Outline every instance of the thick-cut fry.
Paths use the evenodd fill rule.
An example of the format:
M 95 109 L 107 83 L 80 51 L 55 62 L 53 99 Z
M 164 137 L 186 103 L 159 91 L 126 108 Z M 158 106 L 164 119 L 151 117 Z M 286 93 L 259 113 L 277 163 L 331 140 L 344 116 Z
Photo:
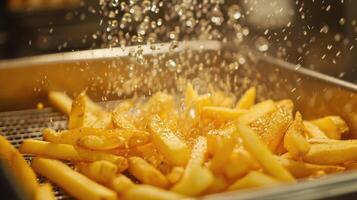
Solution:
M 254 87 L 252 87 L 248 89 L 239 100 L 237 103 L 236 108 L 239 109 L 249 109 L 254 105 L 256 96 L 256 88 Z
M 235 134 L 231 133 L 230 136 L 224 137 L 222 140 L 222 144 L 221 146 L 214 155 L 212 159 L 211 158 L 210 168 L 214 173 L 218 173 L 222 171 L 224 166 L 225 166 L 230 157 L 230 156 L 232 153 L 236 144 L 237 139 L 235 138 L 237 137 Z M 230 131 L 232 130 L 229 130 L 233 128 L 229 127 L 225 129 L 227 130 L 225 131 Z
M 118 172 L 118 166 L 108 161 L 100 160 L 101 161 L 97 161 L 87 164 L 89 163 L 79 163 L 76 165 L 76 169 L 83 174 L 97 182 L 104 183 L 110 183 L 114 177 L 115 177 Z
M 306 177 L 313 176 L 323 171 L 327 173 L 334 173 L 341 172 L 345 170 L 345 168 L 340 166 L 334 165 L 319 165 L 307 163 L 305 163 L 301 161 L 297 161 L 289 159 L 282 157 L 277 157 L 277 159 L 285 168 L 289 170 L 292 175 L 297 178 L 302 178 Z
M 123 101 L 119 103 L 113 111 L 112 114 L 112 118 L 114 127 L 118 128 L 129 129 L 136 129 L 135 126 L 132 121 L 129 120 L 127 115 L 126 112 L 128 112 L 132 107 L 133 109 L 133 102 L 131 101 Z
M 328 138 L 324 132 L 319 129 L 319 127 L 308 121 L 305 121 L 303 122 L 304 126 L 305 132 L 308 134 L 309 138 L 322 139 L 326 139 Z
M 75 148 L 74 146 L 66 144 L 55 144 L 43 141 L 36 140 L 30 139 L 26 139 L 22 144 L 19 149 L 21 153 L 41 156 L 49 158 L 64 160 L 84 161 L 91 162 L 99 160 L 105 160 L 116 164 L 124 168 L 128 166 L 126 158 L 103 152 L 87 150 L 79 148 Z
M 261 187 L 271 187 L 279 184 L 280 182 L 272 177 L 271 177 L 260 172 L 254 171 L 253 171 L 241 179 L 239 179 L 230 186 L 229 186 L 228 190 L 230 191 L 239 189 L 243 189 Z
M 10 160 L 12 156 L 13 153 L 17 151 L 4 136 L 0 135 L 0 159 L 3 159 L 7 161 L 11 161 Z
M 52 187 L 49 183 L 45 183 L 45 184 L 40 185 L 35 192 L 35 195 L 34 200 L 54 200 L 56 199 L 52 189 Z
M 223 174 L 230 180 L 235 180 L 249 172 L 251 169 L 255 169 L 257 168 L 256 164 L 254 160 L 249 153 L 244 150 L 237 150 L 233 151 L 229 158 L 228 162 L 223 166 Z
M 172 183 L 172 185 L 177 183 L 182 177 L 185 169 L 184 168 L 180 166 L 175 166 L 177 167 L 173 167 L 173 168 L 169 174 L 167 176 L 167 180 L 168 180 L 171 185 Z
M 64 113 L 68 115 L 69 115 L 71 111 L 72 99 L 64 93 L 62 92 L 54 91 L 50 91 L 48 94 L 48 98 L 51 104 L 59 110 Z
M 73 170 L 65 164 L 59 161 L 55 160 L 40 158 L 34 158 L 32 162 L 32 166 L 36 172 L 47 178 L 62 188 L 70 194 L 76 198 L 80 199 L 95 200 L 112 200 L 117 199 L 115 192 L 114 192 L 99 184 L 93 181 L 81 174 Z
M 247 112 L 244 110 L 233 109 L 222 107 L 208 106 L 206 106 L 202 108 L 201 115 L 202 116 L 209 118 L 211 118 L 221 120 L 234 120 L 236 119 L 243 114 Z
M 170 190 L 184 195 L 193 196 L 201 194 L 204 191 L 212 184 L 214 178 L 211 172 L 207 168 L 202 166 L 207 150 L 207 140 L 203 137 L 198 137 L 191 153 L 191 156 L 184 173 L 182 179 Z
M 293 120 L 292 112 L 293 110 L 293 102 L 290 100 L 282 100 L 275 104 L 277 108 L 275 111 L 266 114 L 254 121 L 254 122 L 250 123 L 250 127 L 259 134 L 262 139 L 267 145 L 272 152 L 275 152 L 279 149 L 277 149 L 282 142 L 285 133 L 289 126 Z
M 105 136 L 91 135 L 87 135 L 85 136 L 84 136 L 78 140 L 78 145 L 84 147 L 88 149 L 97 150 L 108 150 L 118 148 L 125 146 L 126 142 L 124 138 L 119 136 Z
M 308 153 L 309 149 L 310 149 L 310 145 L 307 141 L 304 136 L 304 127 L 301 115 L 299 112 L 297 112 L 294 120 L 290 127 L 288 129 L 285 135 L 284 140 L 284 146 L 293 157 L 299 157 Z
M 72 108 L 69 117 L 68 128 L 71 129 L 83 127 L 102 128 L 108 128 L 112 127 L 112 121 L 111 114 L 110 114 L 105 111 L 99 106 L 94 103 L 83 93 L 82 93 L 73 101 L 72 106 Z
M 320 128 L 329 138 L 336 139 L 341 139 L 341 135 L 349 131 L 349 129 L 345 121 L 339 116 L 329 116 L 311 121 L 314 124 Z
M 132 180 L 125 176 L 120 174 L 114 178 L 109 186 L 115 191 L 120 194 L 122 194 L 130 189 L 136 185 L 132 182 Z
M 225 191 L 225 190 L 228 186 L 229 184 L 226 179 L 222 176 L 215 176 L 213 181 L 211 185 L 210 184 L 209 188 L 204 192 L 209 194 L 213 193 L 217 193 Z
M 163 189 L 148 185 L 138 185 L 133 187 L 125 194 L 124 199 L 127 200 L 174 200 L 185 199 L 185 197 L 179 194 L 170 191 L 164 190 Z
M 357 144 L 356 140 L 346 140 L 344 141 L 336 142 L 321 144 L 312 144 L 310 150 L 307 154 L 303 156 L 303 160 L 310 163 L 326 165 L 332 165 L 341 164 L 350 161 L 357 160 Z
M 34 192 L 38 189 L 39 185 L 38 181 L 37 183 L 37 178 L 34 172 L 28 164 L 21 154 L 16 151 L 16 152 L 12 154 L 11 163 L 11 168 L 14 173 L 13 173 L 15 176 L 17 181 L 22 185 L 24 190 L 30 197 L 34 197 Z
M 176 135 L 167 125 L 167 124 L 158 117 L 153 117 L 149 125 L 152 134 L 152 138 L 153 142 L 158 149 L 172 165 L 182 165 L 186 164 L 189 157 L 189 150 L 187 145 L 179 138 Z
M 45 141 L 48 141 L 54 143 L 66 144 L 77 145 L 80 139 L 86 136 L 92 135 L 96 136 L 113 138 L 117 138 L 116 143 L 116 148 L 130 148 L 148 143 L 150 140 L 150 135 L 148 132 L 139 130 L 119 129 L 112 129 L 108 130 L 95 128 L 79 128 L 77 129 L 68 130 L 57 132 L 53 131 L 50 129 L 45 129 L 43 133 L 43 137 Z M 110 140 L 106 142 L 111 142 Z
M 293 176 L 279 163 L 271 152 L 261 139 L 252 129 L 245 125 L 237 124 L 237 130 L 240 137 L 242 138 L 244 146 L 256 159 L 261 165 L 261 166 L 266 172 L 270 174 L 274 177 L 282 181 L 286 181 L 290 182 L 294 180 Z
M 129 169 L 128 167 L 129 172 L 133 175 L 144 184 L 148 184 L 163 188 L 167 188 L 168 186 L 168 182 L 166 178 L 160 171 L 155 168 L 150 164 L 143 159 L 139 157 L 131 157 L 128 159 L 129 163 Z
M 267 100 L 262 102 L 261 102 L 251 107 L 248 111 L 248 112 L 242 115 L 238 118 L 239 123 L 248 125 L 249 124 L 254 121 L 267 114 L 268 113 L 275 111 L 277 108 L 273 101 L 271 100 Z

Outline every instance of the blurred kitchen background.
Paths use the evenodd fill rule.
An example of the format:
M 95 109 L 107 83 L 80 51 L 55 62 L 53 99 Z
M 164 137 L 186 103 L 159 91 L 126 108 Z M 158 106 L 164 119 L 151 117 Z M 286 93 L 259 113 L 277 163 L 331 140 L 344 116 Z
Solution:
M 245 43 L 258 50 L 302 66 L 353 82 L 357 82 L 357 0 L 351 0 L 228 0 L 181 0 L 192 5 L 203 4 L 218 4 L 222 9 L 220 15 L 211 16 L 212 22 L 216 25 L 230 16 L 239 20 L 240 25 L 246 27 L 242 33 L 250 36 L 244 38 Z M 136 4 L 142 5 L 146 2 L 152 10 L 154 5 L 162 6 L 175 4 L 179 4 L 179 0 L 167 1 L 148 1 L 132 0 L 128 1 L 116 0 L 0 0 L 0 59 L 6 59 L 52 53 L 82 50 L 116 46 L 121 46 L 121 42 L 114 43 L 110 42 L 106 34 L 109 18 L 113 18 L 110 11 L 115 11 L 114 18 L 123 18 L 123 14 L 120 9 L 113 8 Z M 119 31 L 123 36 L 128 32 L 135 32 L 132 27 L 119 26 L 109 31 Z M 171 36 L 157 38 L 155 42 L 171 41 Z M 198 39 L 181 34 L 174 40 L 181 40 L 189 38 Z M 183 21 L 177 20 L 176 24 L 171 21 L 166 26 L 176 26 Z M 155 14 L 166 16 L 164 8 Z M 141 43 L 137 38 L 134 42 L 126 43 L 126 45 Z M 235 35 L 233 39 L 228 36 L 227 40 L 235 40 L 240 35 Z M 181 7 L 174 7 L 174 11 L 181 12 Z M 110 5 L 108 9 L 103 9 L 104 5 Z M 109 24 L 114 27 L 112 20 Z M 143 9 L 143 7 L 136 7 L 136 9 Z

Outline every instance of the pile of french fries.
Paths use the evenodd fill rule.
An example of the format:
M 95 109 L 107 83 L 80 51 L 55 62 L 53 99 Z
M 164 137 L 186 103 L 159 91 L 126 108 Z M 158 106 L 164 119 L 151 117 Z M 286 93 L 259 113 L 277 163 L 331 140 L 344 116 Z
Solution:
M 78 199 L 122 199 L 161 200 L 190 198 L 215 193 L 236 190 L 274 186 L 286 183 L 294 183 L 297 179 L 316 178 L 331 173 L 340 172 L 357 167 L 357 140 L 341 140 L 348 137 L 349 129 L 344 120 L 338 116 L 328 116 L 310 121 L 303 120 L 299 112 L 294 113 L 294 103 L 290 100 L 282 100 L 278 101 L 268 100 L 256 103 L 256 89 L 253 87 L 248 90 L 236 102 L 233 96 L 214 90 L 207 94 L 198 94 L 191 84 L 188 83 L 183 96 L 174 96 L 164 92 L 158 92 L 145 101 L 134 99 L 120 101 L 113 111 L 107 111 L 89 99 L 83 92 L 73 100 L 63 93 L 57 92 L 49 92 L 49 99 L 54 106 L 69 116 L 68 130 L 56 131 L 49 128 L 43 130 L 43 140 L 26 139 L 17 151 L 4 138 L 0 138 L 0 155 L 15 173 L 16 177 L 23 186 L 28 195 L 34 199 L 54 199 L 50 183 L 38 184 L 35 172 L 63 189 L 69 194 Z M 32 155 L 31 168 L 21 155 Z

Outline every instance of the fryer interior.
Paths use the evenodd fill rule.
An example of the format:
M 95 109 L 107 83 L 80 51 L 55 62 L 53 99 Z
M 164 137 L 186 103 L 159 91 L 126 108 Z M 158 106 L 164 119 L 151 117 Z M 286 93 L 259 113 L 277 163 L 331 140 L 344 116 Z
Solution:
M 302 69 L 276 59 L 250 52 L 245 55 L 246 60 L 245 64 L 236 64 L 237 60 L 242 56 L 240 52 L 235 52 L 231 50 L 186 50 L 179 52 L 173 52 L 164 55 L 146 55 L 147 58 L 158 56 L 158 60 L 149 59 L 145 65 L 140 64 L 140 60 L 126 56 L 120 57 L 115 56 L 98 59 L 76 59 L 42 63 L 32 63 L 30 67 L 24 63 L 15 67 L 0 68 L 0 133 L 5 135 L 17 148 L 25 138 L 41 138 L 41 132 L 43 128 L 50 127 L 56 130 L 65 129 L 67 122 L 66 116 L 49 107 L 46 96 L 49 90 L 66 91 L 70 96 L 74 96 L 85 90 L 90 97 L 97 101 L 103 101 L 118 100 L 132 97 L 134 95 L 150 95 L 156 91 L 163 90 L 170 92 L 181 91 L 184 87 L 184 81 L 189 80 L 203 92 L 206 90 L 205 86 L 210 85 L 231 93 L 237 97 L 250 86 L 256 86 L 259 100 L 270 98 L 276 100 L 289 98 L 294 101 L 296 111 L 300 111 L 305 119 L 311 119 L 331 114 L 340 115 L 348 122 L 351 129 L 350 136 L 355 137 L 357 133 L 357 87 L 348 83 Z M 169 60 L 178 64 L 183 63 L 179 71 L 164 67 Z M 40 110 L 34 109 L 39 102 L 44 103 L 46 108 Z M 59 198 L 68 198 L 61 190 L 55 190 Z M 232 64 L 234 70 L 228 67 L 222 68 L 222 63 Z

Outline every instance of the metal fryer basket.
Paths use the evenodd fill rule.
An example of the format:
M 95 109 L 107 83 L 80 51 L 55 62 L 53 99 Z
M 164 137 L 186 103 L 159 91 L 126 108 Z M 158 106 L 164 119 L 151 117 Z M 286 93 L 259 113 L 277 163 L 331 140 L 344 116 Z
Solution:
M 109 71 L 116 76 L 122 76 L 125 80 L 131 78 L 127 76 L 127 71 L 107 66 L 114 62 L 121 66 L 137 62 L 127 57 L 132 49 L 128 48 L 124 50 L 114 48 L 110 49 L 58 54 L 0 62 L 0 112 L 0 133 L 5 135 L 17 148 L 24 138 L 41 138 L 41 130 L 47 126 L 59 130 L 66 127 L 66 117 L 51 108 L 46 108 L 42 110 L 33 109 L 38 102 L 46 102 L 46 91 L 53 89 L 66 91 L 70 94 L 77 94 L 93 82 L 92 77 L 105 77 L 100 83 L 95 85 L 93 90 L 88 90 L 89 95 L 99 101 L 101 96 L 105 95 L 108 100 L 120 99 L 130 97 L 133 92 L 103 93 L 109 87 L 111 78 L 106 75 L 105 71 Z M 241 81 L 239 85 L 233 85 L 230 89 L 238 95 L 242 91 L 252 84 L 258 85 L 258 95 L 262 98 L 271 98 L 275 99 L 290 98 L 294 100 L 296 107 L 308 119 L 329 114 L 342 115 L 352 129 L 351 134 L 357 134 L 357 86 L 308 70 L 284 62 L 255 52 L 247 52 L 244 54 L 251 58 L 250 70 L 243 68 L 236 71 L 227 78 L 227 73 L 219 71 L 214 67 L 209 71 L 222 79 L 233 82 L 232 80 L 250 78 L 250 82 Z M 260 190 L 253 192 L 232 192 L 207 196 L 202 198 L 213 199 L 254 199 L 258 198 L 267 199 L 284 199 L 288 197 L 292 199 L 314 199 L 338 196 L 357 192 L 357 173 L 352 172 L 333 176 L 310 182 L 302 182 L 295 185 L 278 187 L 267 190 Z M 189 48 L 202 56 L 195 62 L 202 62 L 206 55 L 218 57 L 215 63 L 206 63 L 207 67 L 222 62 L 233 62 L 237 57 L 225 55 L 226 49 L 216 42 L 188 42 L 169 54 L 168 59 L 175 58 L 179 52 Z M 169 51 L 169 44 L 162 44 L 159 51 L 151 51 L 149 47 L 144 47 L 144 54 L 148 56 L 156 56 Z M 166 77 L 175 74 L 169 71 L 164 71 L 162 76 L 156 77 L 160 81 L 167 81 L 166 88 L 171 88 L 176 84 Z M 150 84 L 145 83 L 134 90 L 139 94 L 151 94 Z M 57 190 L 58 199 L 69 198 L 62 192 Z M 188 78 L 194 79 L 199 72 L 188 73 Z M 139 70 L 135 73 L 145 73 L 151 69 L 145 69 L 145 72 Z M 124 87 L 125 83 L 117 87 Z M 226 51 L 235 51 L 233 48 Z M 84 65 L 86 70 L 81 70 Z M 220 49 L 220 53 L 215 52 Z M 33 88 L 37 88 L 35 92 Z

